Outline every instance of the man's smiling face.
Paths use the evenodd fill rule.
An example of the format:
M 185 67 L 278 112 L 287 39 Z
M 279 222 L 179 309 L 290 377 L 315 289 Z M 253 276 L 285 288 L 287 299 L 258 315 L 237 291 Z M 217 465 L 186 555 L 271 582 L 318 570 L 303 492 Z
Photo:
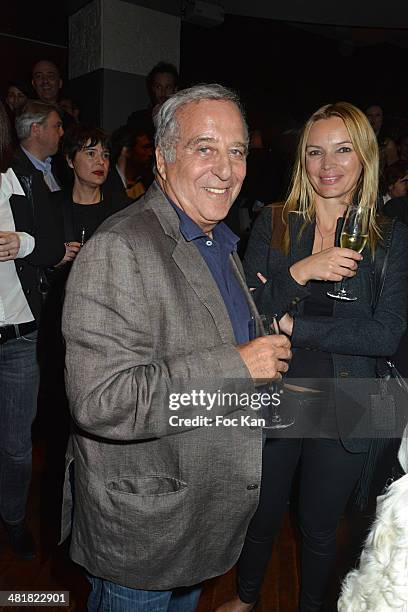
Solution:
M 225 218 L 240 190 L 246 173 L 246 160 L 247 138 L 242 116 L 234 103 L 223 100 L 202 100 L 185 105 L 175 113 L 180 129 L 179 138 L 175 148 L 175 159 L 173 163 L 166 161 L 160 149 L 156 151 L 159 181 L 163 189 L 176 205 L 180 208 L 207 233 L 211 231 L 219 221 Z

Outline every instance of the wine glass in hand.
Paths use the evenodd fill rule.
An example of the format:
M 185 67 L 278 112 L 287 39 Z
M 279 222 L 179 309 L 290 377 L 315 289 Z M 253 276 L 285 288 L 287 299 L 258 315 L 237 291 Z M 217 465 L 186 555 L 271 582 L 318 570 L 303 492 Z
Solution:
M 271 397 L 270 405 L 263 407 L 262 416 L 265 421 L 264 429 L 284 429 L 294 424 L 295 420 L 292 416 L 288 415 L 284 418 L 278 409 L 279 402 L 277 400 L 277 396 L 282 397 L 282 383 L 279 381 L 268 384 L 267 389 Z M 268 335 L 280 334 L 279 320 L 276 315 L 268 314 L 261 314 L 259 316 L 262 327 L 259 334 L 257 332 L 257 322 L 255 318 L 251 318 L 249 326 L 249 332 L 250 340 L 255 338 L 259 335 L 261 336 Z
M 369 211 L 361 206 L 349 205 L 347 211 L 340 237 L 340 247 L 352 249 L 360 254 L 367 243 L 368 235 L 368 229 Z M 343 278 L 338 289 L 332 291 L 328 291 L 327 295 L 333 298 L 348 301 L 352 301 L 357 300 L 357 296 L 345 288 L 345 278 Z

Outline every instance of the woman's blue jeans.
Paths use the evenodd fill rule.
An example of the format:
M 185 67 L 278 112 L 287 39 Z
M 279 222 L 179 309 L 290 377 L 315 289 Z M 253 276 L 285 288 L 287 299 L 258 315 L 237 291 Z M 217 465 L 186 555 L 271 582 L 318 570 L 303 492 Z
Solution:
M 31 427 L 36 414 L 38 388 L 39 382 L 39 372 L 36 355 L 37 335 L 36 331 L 24 337 L 10 340 L 0 345 L 0 514 L 2 519 L 9 524 L 16 524 L 24 520 L 32 468 L 32 450 Z

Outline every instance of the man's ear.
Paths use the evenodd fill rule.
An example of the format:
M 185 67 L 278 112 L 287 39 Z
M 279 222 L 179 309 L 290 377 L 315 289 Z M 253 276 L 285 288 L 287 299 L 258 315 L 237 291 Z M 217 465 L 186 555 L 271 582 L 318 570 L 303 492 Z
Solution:
M 32 123 L 31 125 L 30 132 L 30 136 L 32 136 L 36 137 L 41 131 L 41 127 L 43 126 L 39 123 Z
M 160 148 L 161 147 L 156 147 L 155 154 L 157 171 L 160 177 L 163 181 L 166 181 L 166 163 L 162 152 Z
M 130 147 L 129 147 L 123 146 L 125 147 L 122 147 L 120 155 L 122 158 L 122 156 L 127 159 L 131 157 L 131 151 Z
M 66 161 L 69 167 L 73 169 L 74 167 L 73 165 L 73 161 L 72 160 L 67 157 L 69 156 L 65 156 Z

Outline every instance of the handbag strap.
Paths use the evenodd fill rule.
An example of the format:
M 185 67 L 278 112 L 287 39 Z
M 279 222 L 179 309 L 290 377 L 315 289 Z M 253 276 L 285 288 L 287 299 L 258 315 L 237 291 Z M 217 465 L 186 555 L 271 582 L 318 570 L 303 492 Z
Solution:
M 374 312 L 377 306 L 382 293 L 385 281 L 386 272 L 389 256 L 389 252 L 392 240 L 393 232 L 395 223 L 395 219 L 392 219 L 386 230 L 385 236 L 384 237 L 382 249 L 384 253 L 384 257 L 378 257 L 378 251 L 375 255 L 374 263 L 375 267 L 374 274 L 374 287 L 372 303 L 372 312 Z

